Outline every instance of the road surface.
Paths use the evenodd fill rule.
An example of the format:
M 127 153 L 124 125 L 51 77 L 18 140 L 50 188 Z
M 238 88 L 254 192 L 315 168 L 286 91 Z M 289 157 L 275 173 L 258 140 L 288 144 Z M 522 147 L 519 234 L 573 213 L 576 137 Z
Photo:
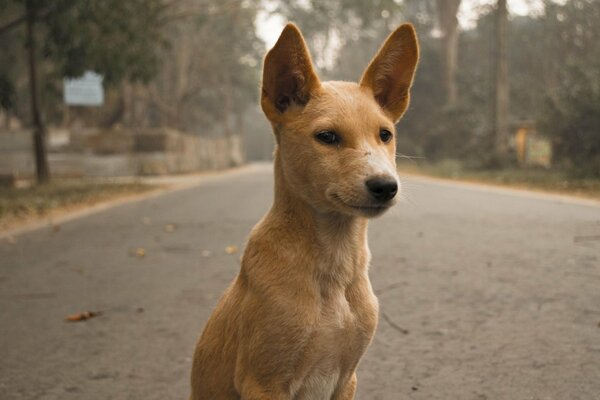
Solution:
M 428 399 L 558 399 L 600 399 L 600 207 L 551 198 L 412 178 L 404 181 L 402 203 L 370 226 L 370 241 L 373 258 L 370 276 L 381 304 L 382 315 L 375 339 L 359 368 L 358 400 Z M 270 206 L 273 185 L 270 168 L 261 167 L 222 176 L 195 187 L 120 206 L 62 224 L 58 229 L 45 228 L 16 236 L 16 244 L 3 239 L 0 245 L 0 399 L 185 399 L 188 393 L 188 377 L 194 343 L 217 299 L 239 269 L 239 255 L 250 228 Z M 84 322 L 66 323 L 65 316 L 85 310 L 102 311 L 102 315 Z M 224 249 L 235 245 L 240 251 L 229 255 Z

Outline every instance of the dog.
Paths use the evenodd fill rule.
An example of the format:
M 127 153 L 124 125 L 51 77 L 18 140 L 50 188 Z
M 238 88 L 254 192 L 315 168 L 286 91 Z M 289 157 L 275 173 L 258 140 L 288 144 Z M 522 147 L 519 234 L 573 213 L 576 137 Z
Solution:
M 275 193 L 272 207 L 251 232 L 237 277 L 224 294 L 206 325 L 195 349 L 191 377 L 191 400 L 346 400 L 354 398 L 357 383 L 356 368 L 373 337 L 378 321 L 378 304 L 368 277 L 370 254 L 367 241 L 367 220 L 382 214 L 396 202 L 399 184 L 395 163 L 395 124 L 406 110 L 419 54 L 415 29 L 409 24 L 403 24 L 390 35 L 366 69 L 359 83 L 319 81 L 301 31 L 293 24 L 288 24 L 264 59 L 261 106 L 272 126 L 276 141 L 274 160 Z

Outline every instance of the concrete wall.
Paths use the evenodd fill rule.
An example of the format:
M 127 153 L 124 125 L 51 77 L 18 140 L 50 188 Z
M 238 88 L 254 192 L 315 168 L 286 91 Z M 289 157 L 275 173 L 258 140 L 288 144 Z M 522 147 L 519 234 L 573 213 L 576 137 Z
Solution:
M 49 160 L 51 173 L 55 176 L 111 176 L 156 175 L 188 173 L 197 171 L 222 169 L 242 164 L 243 160 L 241 139 L 236 136 L 229 138 L 212 138 L 189 135 L 170 129 L 124 130 L 106 131 L 94 130 L 71 132 L 64 130 L 50 130 L 49 135 Z M 24 130 L 6 132 L 0 132 L 0 175 L 13 175 L 19 178 L 28 178 L 34 175 L 34 164 L 31 132 Z

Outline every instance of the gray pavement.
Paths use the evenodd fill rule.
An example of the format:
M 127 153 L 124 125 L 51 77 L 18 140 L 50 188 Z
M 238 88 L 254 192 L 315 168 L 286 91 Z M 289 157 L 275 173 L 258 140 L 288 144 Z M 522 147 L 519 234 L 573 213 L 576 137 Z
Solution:
M 371 275 L 383 312 L 374 342 L 360 365 L 358 399 L 370 400 L 421 399 L 600 399 L 600 207 L 550 198 L 409 178 L 404 183 L 404 201 L 385 216 L 371 223 L 370 242 L 373 255 Z M 226 175 L 191 188 L 119 206 L 61 224 L 59 230 L 44 228 L 17 236 L 16 243 L 0 242 L 0 399 L 185 399 L 188 392 L 188 377 L 194 343 L 215 302 L 239 269 L 239 256 L 249 230 L 270 205 L 272 194 L 271 171 L 261 167 Z M 102 315 L 84 322 L 64 323 L 66 315 L 86 310 L 103 311 Z M 224 249 L 233 244 L 241 250 L 230 255 Z M 134 254 L 140 247 L 146 253 L 142 258 Z

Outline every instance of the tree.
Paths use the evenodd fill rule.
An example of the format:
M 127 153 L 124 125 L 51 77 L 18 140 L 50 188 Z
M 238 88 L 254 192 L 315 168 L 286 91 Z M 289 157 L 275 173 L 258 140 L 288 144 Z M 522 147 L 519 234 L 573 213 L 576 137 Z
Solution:
M 15 18 L 12 14 L 10 20 L 0 23 L 0 36 L 25 26 L 27 35 L 22 47 L 27 49 L 30 88 L 31 116 L 34 134 L 34 150 L 36 162 L 36 175 L 39 183 L 48 181 L 50 177 L 45 146 L 45 126 L 42 108 L 40 79 L 61 81 L 63 77 L 75 77 L 90 69 L 102 74 L 107 85 L 115 84 L 123 80 L 138 80 L 147 81 L 156 73 L 158 64 L 157 50 L 162 40 L 162 27 L 169 4 L 159 0 L 129 0 L 125 2 L 118 0 L 25 0 L 2 0 L 0 7 L 20 11 Z M 51 66 L 51 72 L 39 77 L 39 56 Z M 3 100 L 3 105 L 9 104 Z
M 328 69 L 332 69 L 335 59 L 335 51 L 332 51 L 333 44 L 340 47 L 348 46 L 364 37 L 371 38 L 383 29 L 388 31 L 394 27 L 387 27 L 387 23 L 391 20 L 399 22 L 397 18 L 403 6 L 399 2 L 392 0 L 376 0 L 372 1 L 354 0 L 281 0 L 277 11 L 298 24 L 309 44 L 315 63 L 321 70 L 323 77 L 328 78 Z M 339 78 L 334 74 L 334 78 Z M 357 75 L 354 79 L 358 79 Z
M 50 180 L 50 172 L 47 158 L 46 141 L 46 129 L 40 111 L 39 91 L 38 87 L 37 48 L 35 32 L 35 27 L 38 21 L 39 5 L 35 3 L 35 0 L 26 0 L 25 7 L 27 35 L 27 42 L 29 73 L 31 108 L 33 128 L 34 150 L 36 169 L 36 174 L 38 183 L 44 183 Z
M 457 14 L 460 6 L 461 0 L 437 0 L 436 2 L 439 27 L 442 32 L 442 50 L 444 54 L 443 58 L 444 62 L 443 77 L 443 82 L 446 94 L 446 102 L 447 106 L 455 106 L 458 96 L 456 80 L 458 53 L 458 37 L 459 35 Z
M 531 50 L 540 61 L 535 67 L 535 75 L 544 89 L 540 96 L 537 118 L 541 132 L 553 139 L 554 161 L 565 167 L 578 176 L 600 177 L 600 46 L 597 39 L 600 35 L 600 2 L 593 0 L 571 0 L 562 4 L 546 1 L 544 14 L 537 19 L 536 27 L 541 34 L 537 35 L 538 39 Z
M 507 44 L 508 38 L 507 34 L 508 14 L 506 0 L 498 0 L 496 12 L 495 47 L 496 51 L 495 56 L 495 102 L 494 125 L 494 135 L 495 139 L 494 143 L 495 157 L 497 163 L 505 163 L 507 160 L 509 133 L 508 117 L 509 107 L 508 57 L 507 52 Z

